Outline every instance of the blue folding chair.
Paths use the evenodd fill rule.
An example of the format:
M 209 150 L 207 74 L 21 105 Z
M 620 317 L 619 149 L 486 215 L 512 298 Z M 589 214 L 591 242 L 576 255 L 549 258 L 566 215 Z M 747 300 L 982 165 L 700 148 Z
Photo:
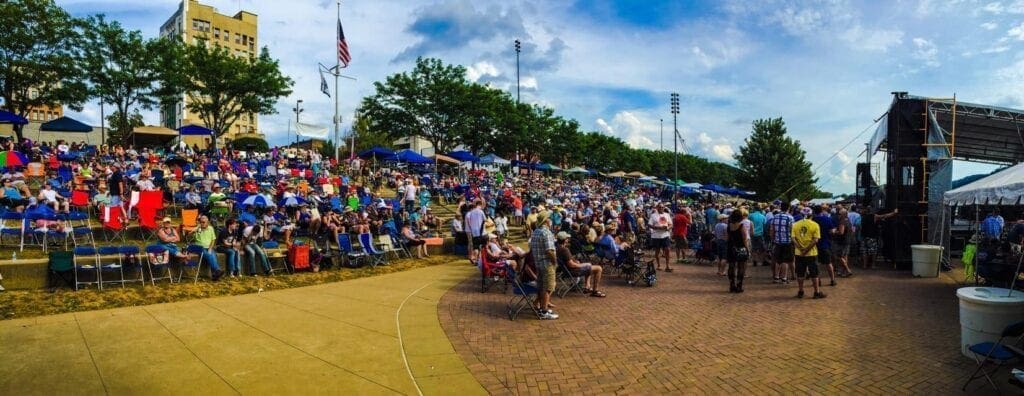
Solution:
M 536 305 L 538 294 L 538 289 L 534 286 L 521 282 L 518 275 L 511 265 L 505 263 L 505 271 L 508 281 L 511 283 L 513 294 L 507 305 L 507 312 L 509 319 L 514 321 L 522 311 L 528 308 L 534 312 L 539 318 L 540 312 Z
M 193 273 L 194 283 L 197 283 L 203 262 L 204 257 L 203 253 L 207 249 L 202 246 L 192 244 L 186 247 L 185 251 L 188 256 L 182 264 L 182 268 L 179 272 L 178 282 L 180 283 L 182 277 L 186 271 Z
M 123 289 L 125 284 L 125 278 L 123 264 L 120 253 L 119 248 L 115 246 L 102 246 L 97 249 L 97 260 L 101 277 L 100 290 L 105 283 L 120 283 Z M 115 280 L 103 280 L 103 274 L 119 275 L 119 278 Z M 116 256 L 112 258 L 108 256 Z
M 990 376 L 996 373 L 1004 364 L 1024 358 L 1024 352 L 1017 347 L 1024 335 L 1024 322 L 1019 322 L 1008 325 L 1003 330 L 998 341 L 994 342 L 984 342 L 967 347 L 972 353 L 978 365 L 976 369 L 964 384 L 962 390 L 966 391 L 967 387 L 974 379 L 985 378 L 994 389 L 999 393 L 999 388 Z M 1008 338 L 1012 339 L 1012 343 L 1003 343 Z M 994 366 L 990 369 L 985 371 L 985 366 Z
M 96 249 L 90 246 L 78 246 L 73 251 L 75 287 L 77 291 L 80 285 L 85 285 L 96 284 L 99 290 L 102 280 L 99 269 L 97 252 Z M 83 271 L 87 273 L 92 272 L 94 281 L 81 280 L 80 275 Z
M 360 262 L 366 259 L 367 257 L 365 253 L 354 251 L 349 234 L 339 234 L 337 242 L 342 256 L 345 257 L 347 264 L 354 267 L 359 266 Z M 353 260 L 356 264 L 353 265 Z
M 378 265 L 387 265 L 386 252 L 377 249 L 373 243 L 371 233 L 362 233 L 358 235 L 362 251 L 365 255 L 372 268 Z
M 127 269 L 135 270 L 137 275 L 136 279 L 126 279 L 126 282 L 140 282 L 144 286 L 145 282 L 144 271 L 141 263 L 141 259 L 139 258 L 140 250 L 138 246 L 130 245 L 127 245 L 118 247 L 118 253 L 122 261 L 122 265 Z
M 11 211 L 0 214 L 0 246 L 9 246 L 3 242 L 6 239 L 15 239 L 16 243 L 12 246 L 19 246 L 19 251 L 23 251 L 26 222 L 25 216 L 22 213 Z
M 158 280 L 166 279 L 171 283 L 175 282 L 171 268 L 171 263 L 174 257 L 168 257 L 167 262 L 158 261 L 154 262 L 154 260 L 148 258 L 149 254 L 160 258 L 168 251 L 164 246 L 154 244 L 146 247 L 145 250 L 147 254 L 147 263 L 150 275 L 151 284 L 155 286 L 155 281 Z M 154 267 L 162 275 L 156 276 L 154 272 Z

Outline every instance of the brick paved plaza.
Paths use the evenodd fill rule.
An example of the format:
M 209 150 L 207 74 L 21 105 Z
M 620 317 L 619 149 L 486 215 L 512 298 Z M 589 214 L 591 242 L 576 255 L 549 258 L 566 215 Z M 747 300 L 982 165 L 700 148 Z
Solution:
M 845 394 L 956 394 L 974 362 L 959 353 L 957 285 L 947 273 L 936 279 L 914 279 L 909 273 L 886 270 L 860 271 L 855 278 L 840 279 L 838 287 L 826 287 L 827 300 L 796 299 L 797 284 L 772 285 L 765 266 L 749 270 L 744 294 L 729 294 L 727 278 L 716 275 L 711 267 L 683 265 L 673 273 L 659 273 L 659 282 L 654 288 L 630 287 L 614 277 L 606 280 L 607 298 L 601 299 L 575 294 L 553 299 L 561 319 L 541 322 L 528 313 L 511 322 L 504 312 L 508 297 L 496 289 L 481 295 L 478 278 L 470 278 L 450 290 L 439 302 L 440 321 L 450 340 L 475 377 L 491 394 L 609 394 L 662 394 L 669 393 L 746 394 L 836 393 Z M 970 393 L 989 392 L 981 379 L 971 384 Z M 1005 391 L 1010 389 L 1003 378 L 999 383 Z

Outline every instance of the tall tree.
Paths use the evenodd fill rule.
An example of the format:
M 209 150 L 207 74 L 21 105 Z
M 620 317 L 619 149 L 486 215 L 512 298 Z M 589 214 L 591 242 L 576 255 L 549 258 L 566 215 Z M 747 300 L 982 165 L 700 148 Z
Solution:
M 116 111 L 106 117 L 109 126 L 106 132 L 106 141 L 121 144 L 125 143 L 124 140 L 132 130 L 136 127 L 145 125 L 142 116 L 137 109 L 125 116 L 126 113 Z
M 158 73 L 160 62 L 169 43 L 159 39 L 144 40 L 139 31 L 125 31 L 117 21 L 107 21 L 103 15 L 94 15 L 83 21 L 83 43 L 80 49 L 80 67 L 82 75 L 89 84 L 91 95 L 103 103 L 113 105 L 116 117 L 110 117 L 112 131 L 126 134 L 131 128 L 132 117 L 124 117 L 136 106 L 146 109 L 152 109 L 157 102 L 154 89 L 159 77 Z
M 752 124 L 752 132 L 735 156 L 739 170 L 737 180 L 744 188 L 753 189 L 762 200 L 776 199 L 807 198 L 814 194 L 816 181 L 811 168 L 811 163 L 806 160 L 806 154 L 799 142 L 788 136 L 784 121 L 780 118 L 755 120 Z
M 216 135 L 211 138 L 215 148 L 218 135 L 225 133 L 242 117 L 251 114 L 273 114 L 277 112 L 274 106 L 279 98 L 290 94 L 294 81 L 280 72 L 278 61 L 271 58 L 266 47 L 262 48 L 258 57 L 235 56 L 226 48 L 202 40 L 195 44 L 179 44 L 167 49 L 168 59 L 178 61 L 170 64 L 165 59 L 161 68 L 161 96 L 164 104 L 174 103 L 181 98 L 182 91 L 188 99 L 187 109 L 197 115 Z
M 77 72 L 74 57 L 80 36 L 75 28 L 78 22 L 51 0 L 12 0 L 0 2 L 0 96 L 3 100 L 2 108 L 25 117 L 32 107 L 65 105 L 79 111 L 82 104 L 88 97 L 88 90 Z M 16 125 L 14 129 L 18 140 L 23 139 L 22 126 Z
M 393 143 L 394 139 L 387 134 L 379 131 L 374 131 L 371 127 L 372 123 L 367 115 L 359 115 L 353 123 L 354 134 L 356 141 L 354 150 L 357 154 L 362 151 L 378 146 L 390 149 L 393 148 Z M 333 158 L 333 151 L 331 155 Z
M 429 141 L 439 154 L 449 152 L 456 144 L 456 129 L 467 125 L 465 103 L 461 96 L 466 92 L 467 81 L 465 77 L 466 70 L 463 66 L 445 64 L 441 60 L 432 58 L 418 58 L 414 69 L 410 72 L 397 74 L 387 77 L 384 82 L 374 82 L 375 93 L 363 99 L 359 113 L 368 116 L 371 121 L 371 129 L 387 133 L 394 138 L 409 137 L 419 137 Z

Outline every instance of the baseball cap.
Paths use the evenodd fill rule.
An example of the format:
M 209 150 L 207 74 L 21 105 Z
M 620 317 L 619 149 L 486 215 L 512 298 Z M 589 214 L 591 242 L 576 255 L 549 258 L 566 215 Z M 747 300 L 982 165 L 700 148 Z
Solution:
M 161 222 L 168 223 L 172 222 L 171 218 L 169 217 L 164 217 Z
M 560 231 L 556 236 L 558 240 L 563 240 L 568 239 L 571 237 L 568 233 L 564 231 Z

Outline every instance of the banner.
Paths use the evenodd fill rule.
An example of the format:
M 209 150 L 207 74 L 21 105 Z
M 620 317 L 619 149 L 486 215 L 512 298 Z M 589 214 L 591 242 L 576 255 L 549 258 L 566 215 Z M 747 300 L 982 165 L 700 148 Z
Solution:
M 296 123 L 296 132 L 298 135 L 316 139 L 327 140 L 328 138 L 328 127 L 324 126 L 315 125 L 302 123 Z

